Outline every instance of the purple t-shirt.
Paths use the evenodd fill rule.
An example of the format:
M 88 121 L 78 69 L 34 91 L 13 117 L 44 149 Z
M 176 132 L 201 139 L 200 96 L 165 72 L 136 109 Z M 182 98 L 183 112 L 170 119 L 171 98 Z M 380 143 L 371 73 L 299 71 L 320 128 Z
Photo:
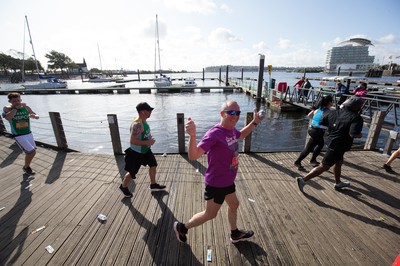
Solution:
M 210 186 L 217 187 L 227 187 L 233 185 L 238 169 L 238 143 L 241 132 L 234 128 L 233 130 L 229 130 L 217 124 L 206 132 L 206 133 L 198 145 L 200 147 L 207 153 L 208 167 L 205 176 L 205 183 Z

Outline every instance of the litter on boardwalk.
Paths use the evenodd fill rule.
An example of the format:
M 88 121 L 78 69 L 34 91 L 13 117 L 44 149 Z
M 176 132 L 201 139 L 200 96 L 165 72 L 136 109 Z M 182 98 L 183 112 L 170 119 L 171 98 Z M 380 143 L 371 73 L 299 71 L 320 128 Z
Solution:
M 162 157 L 166 157 L 167 155 L 167 153 L 163 153 L 162 156 Z
M 1 212 L 4 208 L 5 210 L 5 207 L 1 207 L 0 210 Z
M 37 229 L 32 231 L 31 234 L 34 234 L 46 228 L 46 226 L 44 226 L 37 228 Z
M 107 219 L 106 215 L 105 215 L 101 213 L 100 214 L 99 213 L 97 217 L 99 221 L 99 222 L 104 223 L 106 223 Z
M 255 200 L 250 198 L 247 199 L 251 202 L 255 202 Z
M 50 254 L 54 252 L 54 248 L 50 245 L 46 246 L 45 248 Z
M 375 217 L 377 218 L 373 218 L 373 220 L 378 221 L 382 221 L 386 220 L 382 217 Z
M 210 245 L 208 245 L 207 250 L 207 261 L 210 262 L 212 261 L 212 250 Z

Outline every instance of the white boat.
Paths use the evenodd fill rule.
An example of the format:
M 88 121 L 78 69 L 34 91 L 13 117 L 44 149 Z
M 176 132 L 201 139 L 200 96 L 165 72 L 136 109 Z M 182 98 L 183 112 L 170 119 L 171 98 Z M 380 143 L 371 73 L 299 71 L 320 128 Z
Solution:
M 53 77 L 47 79 L 46 82 L 42 82 L 34 84 L 23 84 L 22 86 L 26 89 L 32 90 L 41 89 L 52 89 L 67 88 L 67 84 L 65 81 L 61 81 Z
M 27 84 L 21 85 L 26 89 L 50 89 L 63 88 L 67 88 L 67 83 L 64 81 L 60 81 L 54 77 L 42 75 L 40 74 L 37 61 L 35 52 L 32 39 L 29 25 L 27 16 L 25 16 L 27 26 L 31 44 L 33 55 L 35 62 L 36 70 L 38 74 L 39 78 L 39 83 L 33 84 Z M 24 73 L 24 57 L 23 60 L 23 66 L 22 73 Z M 46 82 L 41 81 L 44 78 L 46 78 Z M 25 44 L 24 47 L 24 51 L 23 55 L 25 52 Z M 23 79 L 24 81 L 24 76 Z
M 162 74 L 161 63 L 160 49 L 159 42 L 158 20 L 158 19 L 158 17 L 156 14 L 156 38 L 155 57 L 155 71 L 156 73 L 157 65 L 157 54 L 159 63 L 158 67 L 159 76 L 156 75 L 154 81 L 155 88 L 156 87 L 158 88 L 163 87 L 168 87 L 172 85 L 172 82 L 170 78 L 164 74 Z
M 197 85 L 197 83 L 196 83 L 194 78 L 190 77 L 189 77 L 184 80 L 184 84 L 181 86 L 186 87 L 196 87 Z

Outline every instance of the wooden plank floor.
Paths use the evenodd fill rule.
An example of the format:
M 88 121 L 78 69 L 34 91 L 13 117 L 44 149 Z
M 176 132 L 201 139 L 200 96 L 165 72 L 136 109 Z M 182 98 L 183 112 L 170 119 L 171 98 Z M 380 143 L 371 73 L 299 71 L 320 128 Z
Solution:
M 399 175 L 387 174 L 381 167 L 387 158 L 376 152 L 366 151 L 353 151 L 346 154 L 346 162 L 343 168 L 343 176 L 350 181 L 352 186 L 342 192 L 333 190 L 333 173 L 328 171 L 305 187 L 306 194 L 299 193 L 294 177 L 300 174 L 292 165 L 298 153 L 294 152 L 241 154 L 240 167 L 236 183 L 238 196 L 241 204 L 238 216 L 238 226 L 255 230 L 255 237 L 250 241 L 233 244 L 229 242 L 229 227 L 224 204 L 217 218 L 189 231 L 188 244 L 181 244 L 176 239 L 171 225 L 177 220 L 187 221 L 194 213 L 203 210 L 203 175 L 206 165 L 205 155 L 197 162 L 188 161 L 186 156 L 177 154 L 158 157 L 158 182 L 168 185 L 166 192 L 151 193 L 149 189 L 148 168 L 142 167 L 135 182 L 131 183 L 130 188 L 134 195 L 133 199 L 124 199 L 118 188 L 124 173 L 123 156 L 102 155 L 60 152 L 40 147 L 32 165 L 37 172 L 34 178 L 22 175 L 24 157 L 12 139 L 0 136 L 0 208 L 5 207 L 0 212 L 0 265 L 245 265 L 391 265 L 400 252 L 400 224 Z M 109 217 L 105 224 L 101 224 L 97 219 L 99 212 Z M 212 248 L 212 263 L 206 262 L 207 246 Z M 400 171 L 400 160 L 396 160 L 392 166 Z M 44 248 L 49 245 L 55 249 L 51 254 Z M 36 233 L 30 233 L 43 226 L 47 227 Z M 311 169 L 305 160 L 305 168 Z M 380 216 L 385 220 L 376 221 Z

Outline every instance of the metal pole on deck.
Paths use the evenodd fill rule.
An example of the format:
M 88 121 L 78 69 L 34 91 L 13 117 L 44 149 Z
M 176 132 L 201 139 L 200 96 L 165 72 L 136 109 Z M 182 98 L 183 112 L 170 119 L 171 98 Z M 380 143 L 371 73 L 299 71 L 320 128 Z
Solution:
M 205 69 L 203 67 L 203 74 L 202 79 L 204 82 L 205 78 Z
M 241 72 L 241 80 L 243 81 L 244 74 L 244 70 L 242 67 Z
M 138 76 L 138 80 L 140 83 L 140 72 L 138 68 L 137 72 Z
M 219 69 L 219 82 L 223 81 L 222 80 L 221 75 L 221 66 Z
M 251 149 L 251 139 L 252 133 L 250 133 L 243 141 L 243 152 L 245 153 L 249 153 Z M 245 125 L 248 125 L 253 119 L 254 112 L 247 112 L 247 114 L 245 120 Z
M 262 88 L 263 80 L 264 67 L 265 55 L 259 54 L 260 56 L 259 68 L 258 72 L 258 83 L 256 99 L 257 101 L 261 101 Z

